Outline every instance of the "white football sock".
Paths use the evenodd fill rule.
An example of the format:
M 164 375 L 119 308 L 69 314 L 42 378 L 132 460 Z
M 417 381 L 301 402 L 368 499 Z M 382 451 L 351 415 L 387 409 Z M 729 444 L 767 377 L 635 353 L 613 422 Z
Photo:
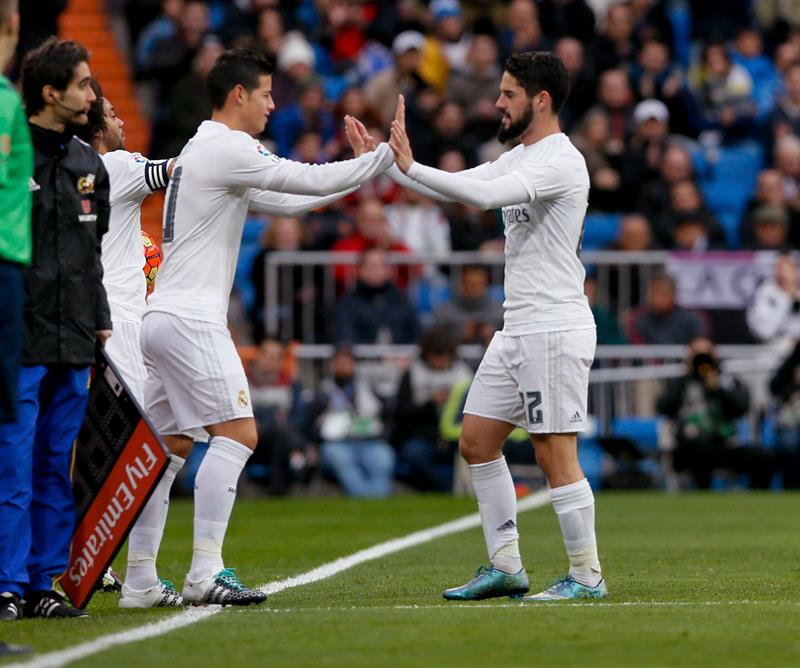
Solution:
M 188 579 L 197 582 L 215 574 L 224 568 L 222 556 L 222 547 L 228 523 L 236 497 L 237 485 L 240 474 L 252 453 L 251 449 L 229 438 L 217 436 L 211 439 L 208 450 L 198 470 L 195 481 L 194 504 L 194 525 L 193 556 Z
M 124 581 L 132 589 L 143 590 L 152 586 L 157 580 L 156 560 L 163 534 L 169 508 L 170 490 L 177 474 L 184 464 L 185 459 L 171 454 L 168 466 L 132 529 L 128 539 L 128 557 L 126 574 Z
M 600 565 L 598 557 L 594 524 L 595 520 L 595 504 L 593 494 L 587 478 L 580 481 L 552 489 L 551 496 L 554 509 L 557 515 L 570 564 L 569 574 L 577 581 L 589 587 L 595 587 L 602 578 Z
M 508 573 L 516 573 L 522 568 L 522 564 L 518 547 L 517 512 L 516 494 L 513 483 L 505 458 L 501 457 L 491 462 L 469 466 L 479 507 L 485 540 L 490 560 L 493 566 Z

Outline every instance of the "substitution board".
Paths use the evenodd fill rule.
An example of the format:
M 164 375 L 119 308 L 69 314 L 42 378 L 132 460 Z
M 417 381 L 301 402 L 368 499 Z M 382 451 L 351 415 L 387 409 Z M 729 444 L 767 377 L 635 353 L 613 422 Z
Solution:
M 103 349 L 98 347 L 92 378 L 87 412 L 76 443 L 73 471 L 73 488 L 76 505 L 76 526 L 72 537 L 69 564 L 59 583 L 75 606 L 84 607 L 90 599 L 103 575 L 112 562 L 168 465 L 168 451 Z

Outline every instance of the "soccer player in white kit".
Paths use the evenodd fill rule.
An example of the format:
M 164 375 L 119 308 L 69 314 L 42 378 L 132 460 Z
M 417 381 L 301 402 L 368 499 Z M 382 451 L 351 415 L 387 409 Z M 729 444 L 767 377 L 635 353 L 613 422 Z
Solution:
M 505 232 L 504 329 L 495 335 L 484 356 L 466 400 L 460 450 L 469 465 L 479 506 L 490 565 L 479 569 L 473 581 L 443 592 L 448 600 L 473 600 L 501 596 L 523 597 L 530 585 L 519 554 L 515 490 L 501 447 L 514 426 L 520 425 L 529 431 L 538 463 L 548 479 L 570 564 L 569 574 L 547 590 L 522 600 L 539 601 L 605 597 L 607 593 L 598 558 L 594 526 L 594 496 L 577 459 L 577 433 L 586 427 L 588 379 L 596 344 L 595 322 L 583 292 L 584 271 L 579 256 L 590 180 L 583 157 L 559 128 L 557 114 L 569 91 L 569 76 L 562 62 L 550 53 L 515 53 L 506 62 L 496 106 L 504 114 L 498 136 L 502 142 L 518 139 L 522 142 L 493 162 L 453 174 L 415 163 L 404 125 L 403 101 L 400 97 L 390 140 L 399 170 L 389 170 L 404 184 L 433 196 L 458 201 L 483 209 L 502 208 Z
M 167 186 L 173 167 L 172 160 L 150 160 L 137 153 L 125 151 L 124 123 L 104 94 L 98 82 L 93 80 L 91 84 L 97 98 L 90 109 L 88 125 L 77 129 L 78 136 L 89 142 L 100 155 L 109 174 L 111 211 L 108 231 L 102 241 L 103 282 L 108 296 L 113 326 L 113 334 L 106 343 L 105 350 L 140 405 L 144 405 L 144 385 L 146 374 L 140 343 L 141 322 L 146 305 L 146 281 L 143 271 L 144 258 L 141 231 L 141 204 L 148 195 Z M 182 598 L 169 581 L 157 578 L 154 556 L 148 552 L 152 534 L 164 532 L 171 485 L 184 462 L 182 458 L 172 455 L 167 469 L 156 487 L 128 537 L 128 565 L 119 605 L 123 608 L 182 606 Z M 144 543 L 144 555 L 139 548 Z
M 145 404 L 149 416 L 173 453 L 184 458 L 192 447 L 191 435 L 201 429 L 211 436 L 209 447 L 195 478 L 193 559 L 181 593 L 187 603 L 249 604 L 264 601 L 266 593 L 243 586 L 233 570 L 224 566 L 222 555 L 223 540 L 235 498 L 238 478 L 258 441 L 246 376 L 227 327 L 227 309 L 247 209 L 290 217 L 318 208 L 357 188 L 363 182 L 385 171 L 394 161 L 394 154 L 386 143 L 356 159 L 321 165 L 308 165 L 278 158 L 256 140 L 274 107 L 271 95 L 272 63 L 257 51 L 235 48 L 222 54 L 206 79 L 213 111 L 211 121 L 204 121 L 178 157 L 166 196 L 162 245 L 164 257 L 158 276 L 158 286 L 149 299 L 142 326 L 142 345 L 146 367 Z M 150 553 L 155 556 L 161 536 L 154 533 Z M 348 132 L 353 121 L 346 119 Z

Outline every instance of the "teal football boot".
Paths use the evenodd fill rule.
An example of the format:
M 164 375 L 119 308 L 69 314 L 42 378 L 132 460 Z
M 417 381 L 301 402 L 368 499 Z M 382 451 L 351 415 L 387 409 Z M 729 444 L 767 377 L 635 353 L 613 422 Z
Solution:
M 543 602 L 549 602 L 582 599 L 600 599 L 608 597 L 607 587 L 603 579 L 594 587 L 588 587 L 574 580 L 571 576 L 567 575 L 549 588 L 537 594 L 522 598 L 522 602 L 528 602 L 532 603 Z
M 490 565 L 483 565 L 477 570 L 474 579 L 462 586 L 445 590 L 443 597 L 448 600 L 481 600 L 490 598 L 507 596 L 513 598 L 521 598 L 529 589 L 529 582 L 527 574 L 524 568 L 513 575 L 497 569 Z

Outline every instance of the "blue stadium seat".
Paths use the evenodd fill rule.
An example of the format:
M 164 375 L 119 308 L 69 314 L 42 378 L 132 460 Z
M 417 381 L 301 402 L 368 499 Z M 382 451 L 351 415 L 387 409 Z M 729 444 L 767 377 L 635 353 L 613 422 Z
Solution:
M 658 437 L 660 418 L 646 418 L 627 416 L 615 418 L 612 425 L 612 435 L 618 437 L 632 439 L 643 452 L 659 452 L 659 439 Z
M 675 59 L 682 65 L 687 68 L 690 63 L 691 39 L 691 11 L 687 3 L 683 2 L 669 2 L 667 10 L 673 33 L 673 42 L 672 46 Z
M 439 305 L 450 300 L 450 292 L 449 285 L 444 281 L 431 281 L 425 277 L 413 282 L 409 287 L 409 299 L 415 306 L 419 314 L 424 315 L 432 313 Z
M 740 224 L 742 215 L 735 212 L 725 211 L 717 212 L 717 218 L 725 233 L 727 243 L 730 248 L 737 249 L 740 245 Z
M 613 214 L 594 213 L 586 215 L 582 249 L 585 250 L 596 250 L 608 246 L 616 239 L 622 214 L 611 213 Z
M 758 172 L 763 168 L 764 162 L 763 150 L 759 144 L 748 142 L 732 146 L 725 146 L 721 148 L 719 159 L 713 169 L 713 180 L 717 182 L 725 182 L 743 187 L 747 192 L 748 197 L 751 195 L 756 182 Z
M 734 182 L 713 180 L 715 181 L 709 181 L 701 182 L 700 187 L 706 203 L 708 207 L 718 215 L 722 213 L 729 213 L 739 215 L 743 212 L 747 202 L 751 194 L 751 189 L 744 189 L 741 185 Z

